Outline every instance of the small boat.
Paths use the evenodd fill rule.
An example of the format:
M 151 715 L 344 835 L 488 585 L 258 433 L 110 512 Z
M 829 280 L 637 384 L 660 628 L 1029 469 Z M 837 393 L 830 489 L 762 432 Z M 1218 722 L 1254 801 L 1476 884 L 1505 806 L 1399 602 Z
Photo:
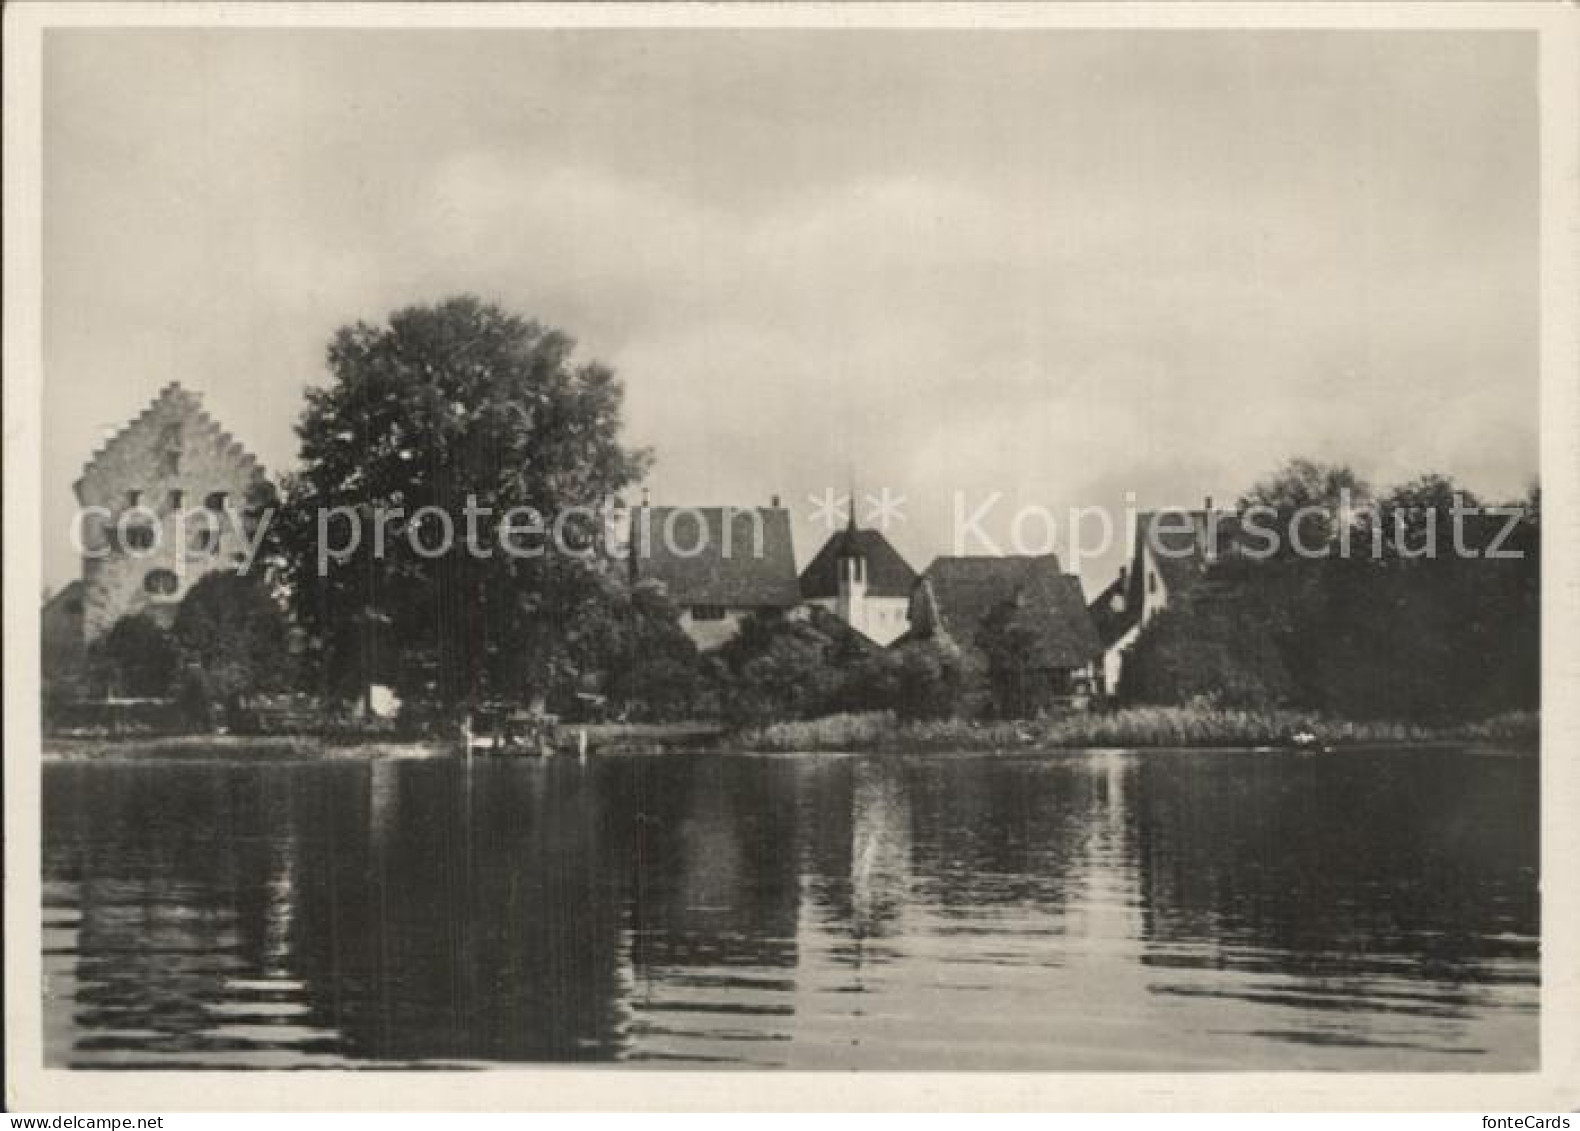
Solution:
M 1302 729 L 1289 736 L 1287 744 L 1297 750 L 1308 753 L 1329 753 L 1333 749 L 1328 745 L 1322 743 L 1318 735 L 1309 729 Z

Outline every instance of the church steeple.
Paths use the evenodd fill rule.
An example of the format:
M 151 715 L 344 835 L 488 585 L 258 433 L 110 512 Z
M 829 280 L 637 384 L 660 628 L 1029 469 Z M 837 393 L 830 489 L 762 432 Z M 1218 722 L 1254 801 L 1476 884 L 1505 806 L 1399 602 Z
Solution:
M 879 530 L 861 527 L 854 512 L 848 512 L 844 523 L 833 531 L 801 576 L 803 598 L 837 615 L 843 621 L 879 645 L 887 645 L 907 630 L 910 600 L 917 579 L 915 573 Z
M 836 613 L 848 623 L 858 628 L 865 627 L 865 599 L 867 587 L 867 557 L 862 544 L 861 533 L 856 524 L 855 508 L 853 495 L 846 526 L 841 536 L 836 555 L 837 583 Z

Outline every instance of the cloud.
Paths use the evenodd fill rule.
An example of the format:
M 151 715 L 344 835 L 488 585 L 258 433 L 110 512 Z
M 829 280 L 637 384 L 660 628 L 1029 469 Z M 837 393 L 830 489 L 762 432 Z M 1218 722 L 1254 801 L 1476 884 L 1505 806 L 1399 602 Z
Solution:
M 292 461 L 299 389 L 323 379 L 322 350 L 335 326 L 457 291 L 476 292 L 567 330 L 627 380 L 631 439 L 657 447 L 656 486 L 670 501 L 747 502 L 847 485 L 892 486 L 914 500 L 904 547 L 923 559 L 947 545 L 951 492 L 993 488 L 1060 507 L 1122 495 L 1228 496 L 1294 453 L 1352 461 L 1375 479 L 1446 468 L 1492 494 L 1511 490 L 1535 469 L 1536 267 L 1534 56 L 1519 37 L 1343 34 L 755 35 L 200 34 L 167 31 L 52 37 L 46 103 L 46 481 L 61 495 L 100 425 L 132 414 L 169 378 L 206 390 L 211 407 L 278 468 Z M 69 577 L 74 563 L 49 541 L 51 577 Z

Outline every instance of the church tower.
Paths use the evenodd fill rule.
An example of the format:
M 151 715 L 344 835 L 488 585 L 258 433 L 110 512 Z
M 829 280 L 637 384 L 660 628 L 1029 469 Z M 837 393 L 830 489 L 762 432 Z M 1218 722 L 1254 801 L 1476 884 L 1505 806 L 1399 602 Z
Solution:
M 852 514 L 844 529 L 832 534 L 800 576 L 801 596 L 806 603 L 825 609 L 879 645 L 887 646 L 907 631 L 910 597 L 917 580 L 916 574 L 887 539 L 877 530 L 858 528 Z
M 835 612 L 845 622 L 859 631 L 867 634 L 866 599 L 868 583 L 868 561 L 859 539 L 853 509 L 846 529 L 837 549 L 836 560 L 838 582 Z

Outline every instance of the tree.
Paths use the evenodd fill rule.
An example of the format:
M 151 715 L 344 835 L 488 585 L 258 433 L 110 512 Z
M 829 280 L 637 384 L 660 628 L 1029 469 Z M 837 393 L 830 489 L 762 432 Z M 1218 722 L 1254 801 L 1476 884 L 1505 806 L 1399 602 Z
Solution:
M 89 664 L 95 678 L 111 696 L 137 698 L 158 698 L 168 695 L 177 666 L 177 653 L 166 630 L 145 613 L 121 617 L 90 649 Z
M 984 686 L 986 679 L 983 662 L 973 653 L 968 653 L 950 641 L 924 638 L 906 642 L 890 652 L 894 666 L 895 710 L 904 719 L 925 719 L 974 716 L 980 713 L 985 705 Z
M 273 527 L 274 563 L 289 590 L 296 619 L 311 638 L 324 692 L 354 697 L 381 668 L 393 667 L 402 699 L 428 701 L 445 714 L 483 697 L 543 703 L 568 664 L 571 627 L 608 594 L 609 560 L 600 551 L 594 524 L 571 509 L 596 506 L 640 477 L 649 458 L 620 444 L 623 389 L 611 370 L 595 362 L 573 364 L 573 341 L 564 334 L 467 296 L 396 312 L 382 327 L 361 323 L 338 330 L 329 347 L 330 385 L 310 391 L 300 424 L 302 470 L 285 483 L 286 505 Z M 561 541 L 515 537 L 507 554 L 494 536 L 511 510 L 529 528 L 534 514 L 546 525 L 562 518 Z M 319 515 L 339 515 L 329 530 L 340 553 L 320 558 Z M 395 658 L 379 654 L 366 626 L 379 623 Z M 448 551 L 434 555 L 447 516 L 455 538 Z M 385 538 L 373 537 L 379 514 L 387 520 Z M 362 539 L 351 546 L 352 514 Z
M 1344 508 L 1366 506 L 1370 493 L 1368 485 L 1351 468 L 1297 457 L 1273 474 L 1257 482 L 1240 501 L 1242 511 L 1258 507 L 1264 514 L 1249 516 L 1264 530 L 1272 530 L 1278 537 L 1278 556 L 1297 556 L 1302 547 L 1310 554 L 1331 544 L 1344 525 L 1354 521 L 1354 516 Z
M 1503 516 L 1473 515 L 1477 498 L 1444 475 L 1426 474 L 1381 494 L 1375 514 L 1359 513 L 1347 554 L 1228 557 L 1216 565 L 1201 595 L 1169 606 L 1146 627 L 1125 660 L 1122 696 L 1132 701 L 1183 702 L 1202 697 L 1233 705 L 1260 706 L 1284 703 L 1348 718 L 1385 718 L 1437 723 L 1535 707 L 1539 699 L 1540 527 L 1528 509 L 1510 532 Z M 1339 491 L 1364 487 L 1348 470 L 1298 461 L 1253 488 L 1246 499 L 1275 507 L 1286 519 L 1301 507 L 1338 502 Z M 1505 558 L 1485 554 L 1497 539 Z M 1377 540 L 1371 522 L 1383 524 Z
M 842 680 L 840 670 L 831 662 L 836 642 L 804 619 L 775 610 L 755 613 L 744 619 L 737 633 L 716 653 L 727 688 L 723 704 L 726 717 L 735 724 L 760 724 L 777 720 L 807 718 L 828 712 L 836 701 Z
M 788 614 L 777 610 L 758 612 L 742 620 L 739 632 L 713 656 L 724 716 L 735 723 L 757 724 L 785 719 L 805 718 L 837 712 L 891 709 L 898 686 L 896 665 L 883 649 L 828 610 L 812 607 Z
M 1429 473 L 1387 491 L 1378 499 L 1375 520 L 1382 525 L 1378 541 L 1384 557 L 1432 554 L 1452 553 L 1454 548 L 1456 512 L 1480 508 L 1481 502 L 1475 495 L 1444 475 Z M 1366 552 L 1372 552 L 1372 543 L 1366 542 Z
M 285 615 L 259 576 L 216 571 L 201 578 L 181 601 L 171 633 L 183 666 L 193 675 L 183 682 L 183 698 L 191 703 L 201 692 L 233 717 L 247 708 L 256 696 L 285 690 L 292 684 L 289 627 Z
M 679 610 L 658 585 L 649 582 L 629 588 L 610 576 L 603 599 L 589 604 L 582 619 L 571 629 L 568 644 L 567 678 L 595 684 L 621 716 L 644 721 L 666 721 L 694 716 L 705 687 L 704 665 L 697 648 L 681 627 Z M 563 685 L 559 690 L 561 697 L 573 689 Z
M 1291 694 L 1290 680 L 1283 663 L 1277 641 L 1256 609 L 1257 593 L 1242 593 L 1234 600 L 1182 601 L 1165 608 L 1150 622 L 1128 652 L 1122 670 L 1120 694 L 1126 702 L 1182 704 L 1201 700 L 1225 707 L 1264 709 L 1284 704 Z
M 983 657 L 987 691 L 993 712 L 1002 718 L 1029 718 L 1048 710 L 1067 689 L 1055 674 L 1059 670 L 1050 651 L 1049 636 L 1026 607 L 1013 600 L 998 603 L 984 619 L 976 641 L 978 653 Z

